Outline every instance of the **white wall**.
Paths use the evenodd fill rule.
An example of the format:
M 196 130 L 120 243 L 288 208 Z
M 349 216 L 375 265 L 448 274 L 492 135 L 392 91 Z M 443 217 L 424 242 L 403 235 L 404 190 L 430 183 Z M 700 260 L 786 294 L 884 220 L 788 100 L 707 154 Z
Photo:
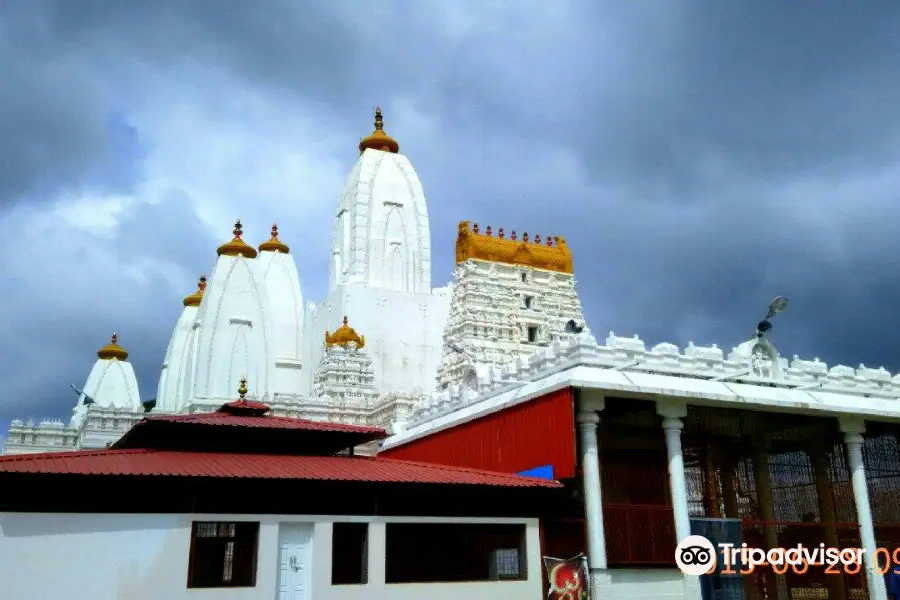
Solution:
M 434 389 L 437 370 L 442 353 L 442 334 L 449 310 L 449 290 L 443 288 L 423 293 L 409 293 L 386 289 L 370 288 L 363 284 L 349 284 L 340 286 L 330 293 L 327 299 L 318 306 L 314 317 L 308 322 L 307 339 L 308 358 L 304 361 L 311 391 L 312 376 L 323 352 L 325 330 L 333 332 L 341 326 L 343 317 L 347 316 L 351 327 L 366 338 L 366 347 L 375 371 L 375 384 L 382 394 L 393 392 L 426 393 Z
M 339 518 L 343 520 L 369 521 L 369 584 L 331 586 L 331 553 L 332 517 L 228 515 L 40 514 L 0 513 L 0 597 L 18 600 L 42 600 L 63 596 L 68 600 L 168 600 L 189 599 L 267 600 L 276 598 L 279 523 L 315 522 L 312 556 L 312 597 L 316 600 L 402 600 L 426 597 L 430 600 L 479 600 L 504 600 L 537 599 L 541 597 L 541 561 L 537 520 L 390 518 Z M 505 522 L 526 524 L 527 580 L 511 582 L 441 583 L 423 584 L 384 584 L 384 526 L 384 522 Z M 186 589 L 192 520 L 224 521 L 247 520 L 260 522 L 256 587 L 250 588 Z
M 608 571 L 609 576 L 608 589 L 600 589 L 598 597 L 605 598 L 614 598 L 618 600 L 680 600 L 684 598 L 699 598 L 698 581 L 688 581 L 677 568 L 665 569 L 620 569 L 616 568 Z

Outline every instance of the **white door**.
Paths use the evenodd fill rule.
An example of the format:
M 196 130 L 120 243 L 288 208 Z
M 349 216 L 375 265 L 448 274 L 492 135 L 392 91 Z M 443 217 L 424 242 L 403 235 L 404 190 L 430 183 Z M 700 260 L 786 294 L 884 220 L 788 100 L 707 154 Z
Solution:
M 281 523 L 279 529 L 279 561 L 278 600 L 310 600 L 312 528 L 312 524 L 299 524 Z

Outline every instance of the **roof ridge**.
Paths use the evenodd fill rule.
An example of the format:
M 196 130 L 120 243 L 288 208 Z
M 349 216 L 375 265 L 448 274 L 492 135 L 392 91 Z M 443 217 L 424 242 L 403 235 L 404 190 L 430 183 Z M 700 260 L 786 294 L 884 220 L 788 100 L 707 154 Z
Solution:
M 7 463 L 30 461 L 41 459 L 70 458 L 77 458 L 98 455 L 141 453 L 150 453 L 157 452 L 157 449 L 143 448 L 125 448 L 123 449 L 113 448 L 69 451 L 53 451 L 34 453 L 30 453 L 11 455 L 0 455 L 0 462 Z
M 207 413 L 173 414 L 167 414 L 145 417 L 141 421 L 154 422 L 189 422 L 207 419 L 214 416 L 225 419 L 232 418 L 238 419 L 244 418 L 312 425 L 317 426 L 330 426 L 342 428 L 346 428 L 347 432 L 387 434 L 386 429 L 379 427 L 344 423 L 274 415 L 268 414 L 252 416 L 242 415 L 237 415 L 215 411 Z

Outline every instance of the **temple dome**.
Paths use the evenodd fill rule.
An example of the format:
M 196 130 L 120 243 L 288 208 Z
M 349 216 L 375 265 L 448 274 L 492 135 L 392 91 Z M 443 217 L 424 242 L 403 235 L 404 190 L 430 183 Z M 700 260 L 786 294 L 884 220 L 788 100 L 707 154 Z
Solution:
M 200 305 L 207 282 L 205 275 L 202 275 L 199 280 L 198 284 L 198 288 L 194 293 L 189 295 L 184 298 L 183 303 L 184 307 L 196 307 Z
M 359 150 L 361 154 L 367 149 L 377 150 L 396 154 L 399 153 L 399 143 L 383 131 L 383 120 L 381 108 L 377 107 L 375 113 L 375 128 L 372 134 L 362 139 L 359 144 Z
M 271 230 L 271 238 L 266 242 L 260 244 L 258 248 L 260 252 L 279 252 L 283 254 L 289 254 L 289 247 L 280 240 L 278 238 L 278 229 L 277 224 L 273 224 Z
M 98 359 L 94 364 L 83 387 L 79 392 L 79 399 L 70 422 L 70 427 L 80 427 L 90 405 L 105 408 L 116 408 L 137 411 L 142 409 L 139 394 L 139 390 L 133 367 L 127 360 L 128 353 L 117 344 L 117 335 L 113 333 L 111 343 L 97 351 Z
M 218 247 L 217 252 L 219 256 L 227 255 L 228 256 L 243 256 L 251 259 L 257 257 L 257 251 L 242 240 L 242 225 L 240 220 L 237 220 L 233 231 L 234 237 L 231 241 L 225 243 Z
M 128 352 L 117 344 L 117 334 L 113 332 L 110 343 L 98 350 L 97 354 L 100 360 L 111 360 L 113 359 L 123 361 L 127 360 L 128 356 Z
M 352 328 L 348 325 L 348 316 L 343 316 L 343 325 L 332 334 L 326 331 L 325 336 L 325 343 L 327 347 L 338 345 L 345 345 L 351 343 L 355 343 L 359 349 L 365 346 L 365 337 L 360 335 Z

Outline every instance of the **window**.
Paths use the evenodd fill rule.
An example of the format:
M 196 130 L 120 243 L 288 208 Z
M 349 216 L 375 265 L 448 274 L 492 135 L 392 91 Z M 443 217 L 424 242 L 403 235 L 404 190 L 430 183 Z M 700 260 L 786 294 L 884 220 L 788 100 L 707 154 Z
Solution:
M 359 523 L 337 522 L 333 524 L 332 545 L 332 585 L 366 584 L 368 580 L 368 523 Z
M 538 336 L 538 326 L 529 326 L 527 329 L 528 342 L 532 343 L 537 342 Z
M 527 282 L 527 272 L 523 271 L 522 273 L 521 271 L 521 281 L 523 282 Z
M 530 309 L 533 307 L 533 297 L 531 296 L 525 296 L 524 300 L 525 308 Z
M 188 580 L 188 588 L 232 587 L 255 587 L 259 522 L 194 522 L 192 530 Z
M 385 583 L 413 583 L 478 581 L 521 580 L 526 579 L 525 560 L 525 525 L 512 524 L 457 524 L 387 523 L 386 528 L 385 569 Z

